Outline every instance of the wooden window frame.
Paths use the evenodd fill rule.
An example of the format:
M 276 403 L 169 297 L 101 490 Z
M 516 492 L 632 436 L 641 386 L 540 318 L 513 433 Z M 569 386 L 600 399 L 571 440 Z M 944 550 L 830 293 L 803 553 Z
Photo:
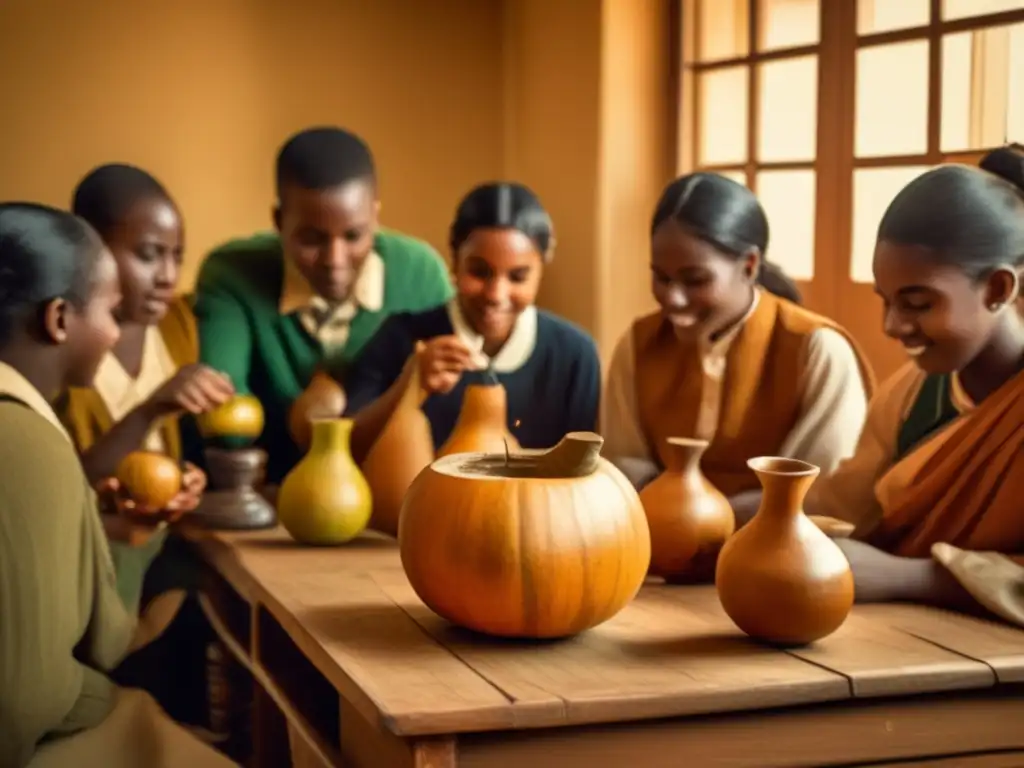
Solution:
M 674 53 L 676 104 L 676 167 L 679 174 L 698 170 L 745 173 L 748 185 L 755 193 L 758 172 L 784 170 L 814 170 L 816 177 L 816 190 L 813 293 L 807 296 L 809 304 L 823 307 L 838 301 L 845 285 L 851 282 L 854 171 L 859 169 L 912 166 L 932 166 L 945 162 L 977 163 L 990 148 L 945 152 L 941 148 L 942 86 L 942 39 L 944 35 L 1024 22 L 1024 8 L 947 21 L 941 20 L 942 0 L 930 0 L 929 23 L 915 27 L 862 35 L 857 32 L 857 2 L 853 0 L 820 0 L 820 31 L 818 44 L 759 51 L 760 1 L 748 0 L 748 50 L 745 56 L 707 62 L 698 60 L 699 0 L 676 0 L 673 10 L 676 47 Z M 928 61 L 927 150 L 922 154 L 857 158 L 855 154 L 856 62 L 858 49 L 917 40 L 929 41 Z M 759 162 L 757 158 L 760 98 L 759 64 L 817 54 L 818 59 L 817 144 L 814 161 Z M 697 155 L 700 144 L 700 74 L 739 65 L 748 67 L 747 162 L 717 165 L 699 164 Z

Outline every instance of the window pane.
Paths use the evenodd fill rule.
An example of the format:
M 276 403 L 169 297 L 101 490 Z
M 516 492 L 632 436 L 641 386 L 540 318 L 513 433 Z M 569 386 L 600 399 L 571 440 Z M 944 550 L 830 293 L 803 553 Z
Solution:
M 874 46 L 858 50 L 856 80 L 856 154 L 859 158 L 924 153 L 927 149 L 928 75 L 928 40 Z
M 759 115 L 758 162 L 813 160 L 816 155 L 818 57 L 813 55 L 765 63 L 759 66 L 760 86 L 759 94 L 760 104 Z
M 941 150 L 945 152 L 999 146 L 1008 139 L 1024 136 L 1024 102 L 1020 97 L 1024 90 L 1024 23 L 951 34 L 944 37 L 943 45 Z
M 850 277 L 854 282 L 873 283 L 872 265 L 878 227 L 882 217 L 889 205 L 901 189 L 914 178 L 928 170 L 928 166 L 905 166 L 903 167 L 856 169 L 854 174 L 852 233 L 852 254 L 850 266 Z
M 729 179 L 745 187 L 748 187 L 747 174 L 742 171 L 723 171 L 718 174 Z
M 699 132 L 700 144 L 697 161 L 702 165 L 744 163 L 747 159 L 749 67 L 739 66 L 699 74 Z
M 699 21 L 698 56 L 699 61 L 711 61 L 743 57 L 749 54 L 749 18 L 748 14 L 749 0 L 699 0 L 698 17 Z
M 818 44 L 820 37 L 820 17 L 819 0 L 759 0 L 759 24 L 758 45 L 759 51 Z
M 1024 9 L 1024 0 L 943 0 L 942 19 L 956 19 L 1014 10 Z
M 765 171 L 757 175 L 757 195 L 765 210 L 769 222 L 770 238 L 766 257 L 784 270 L 792 279 L 809 280 L 814 276 L 815 201 L 816 194 L 815 173 L 811 170 Z
M 863 35 L 928 25 L 930 20 L 930 0 L 858 0 L 858 34 Z

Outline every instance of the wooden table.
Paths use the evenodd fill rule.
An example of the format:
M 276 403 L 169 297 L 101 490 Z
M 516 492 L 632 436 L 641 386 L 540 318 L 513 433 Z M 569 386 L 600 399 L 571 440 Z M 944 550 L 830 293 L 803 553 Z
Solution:
M 257 681 L 257 765 L 288 765 L 270 737 L 266 711 L 283 712 L 291 735 L 295 765 L 339 765 L 371 768 L 616 767 L 885 765 L 901 759 L 910 765 L 987 767 L 1024 765 L 1024 631 L 916 606 L 859 606 L 841 630 L 813 647 L 787 652 L 759 646 L 746 638 L 725 618 L 712 587 L 645 586 L 636 600 L 613 620 L 576 638 L 559 642 L 529 643 L 489 640 L 449 626 L 418 601 L 402 572 L 394 541 L 368 535 L 345 547 L 322 549 L 299 548 L 281 531 L 193 534 L 215 575 L 206 596 L 219 633 Z

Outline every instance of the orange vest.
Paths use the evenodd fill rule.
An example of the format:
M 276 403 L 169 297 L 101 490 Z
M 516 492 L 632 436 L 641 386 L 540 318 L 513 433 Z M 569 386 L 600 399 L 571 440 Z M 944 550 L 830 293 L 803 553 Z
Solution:
M 873 389 L 873 377 L 862 353 L 847 332 L 830 320 L 764 291 L 753 314 L 748 318 L 727 352 L 717 430 L 702 460 L 702 469 L 709 481 L 728 495 L 759 488 L 758 480 L 745 464 L 750 457 L 776 455 L 799 417 L 803 392 L 799 386 L 809 335 L 826 326 L 843 335 L 855 349 L 868 395 Z M 660 313 L 653 313 L 634 322 L 635 380 L 640 423 L 652 451 L 664 467 L 666 460 L 665 444 L 668 437 L 695 437 L 705 379 L 700 351 L 697 345 L 682 345 Z

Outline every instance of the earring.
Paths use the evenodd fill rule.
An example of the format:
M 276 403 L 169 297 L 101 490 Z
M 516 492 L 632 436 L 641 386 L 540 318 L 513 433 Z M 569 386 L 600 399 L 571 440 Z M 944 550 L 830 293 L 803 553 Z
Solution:
M 987 307 L 990 311 L 994 313 L 999 311 L 1003 308 L 1004 304 L 1001 302 L 992 302 Z

